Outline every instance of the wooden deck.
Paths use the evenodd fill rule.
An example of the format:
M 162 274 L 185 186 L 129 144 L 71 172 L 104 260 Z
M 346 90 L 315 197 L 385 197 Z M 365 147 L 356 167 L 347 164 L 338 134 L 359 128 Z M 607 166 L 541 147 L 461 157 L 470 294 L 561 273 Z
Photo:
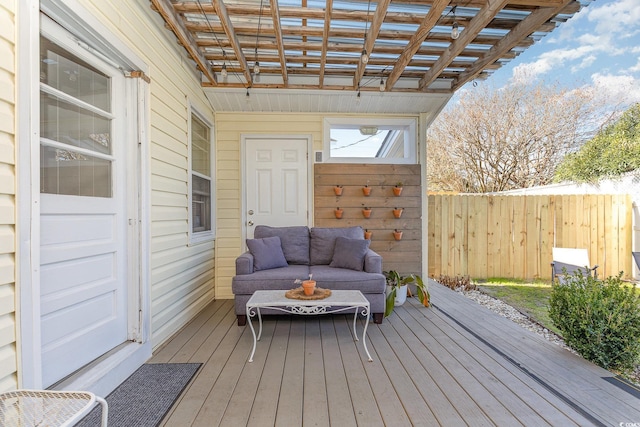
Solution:
M 362 344 L 354 341 L 349 315 L 309 317 L 274 316 L 266 318 L 262 340 L 258 344 L 253 364 L 246 362 L 253 343 L 249 327 L 236 327 L 232 301 L 216 301 L 156 353 L 150 362 L 198 362 L 204 365 L 164 420 L 164 426 L 259 426 L 356 426 L 454 426 L 473 425 L 524 426 L 619 425 L 623 423 L 640 423 L 640 399 L 604 379 L 612 374 L 554 345 L 448 289 L 434 283 L 430 286 L 434 307 L 427 309 L 410 299 L 380 325 L 369 323 L 367 341 L 374 362 L 368 362 Z

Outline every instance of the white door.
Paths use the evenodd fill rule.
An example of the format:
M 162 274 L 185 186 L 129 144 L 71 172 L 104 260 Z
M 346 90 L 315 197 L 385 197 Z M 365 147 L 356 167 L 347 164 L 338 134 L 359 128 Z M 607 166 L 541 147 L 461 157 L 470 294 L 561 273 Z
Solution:
M 246 209 L 246 236 L 252 239 L 255 225 L 283 226 L 308 225 L 308 203 L 307 198 L 308 172 L 308 138 L 253 138 L 247 137 L 245 141 L 246 199 L 245 203 Z
M 42 383 L 44 387 L 51 385 L 127 340 L 127 274 L 126 251 L 127 247 L 125 161 L 123 137 L 124 93 L 124 78 L 121 73 L 71 42 L 62 29 L 43 27 L 40 50 L 40 267 L 40 292 Z

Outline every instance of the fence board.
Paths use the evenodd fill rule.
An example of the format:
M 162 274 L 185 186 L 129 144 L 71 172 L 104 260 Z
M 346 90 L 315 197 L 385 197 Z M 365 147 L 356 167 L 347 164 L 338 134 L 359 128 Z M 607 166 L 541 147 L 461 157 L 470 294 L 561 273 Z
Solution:
M 591 264 L 600 264 L 599 273 L 605 276 L 615 275 L 620 271 L 624 271 L 623 278 L 630 278 L 632 271 L 631 259 L 632 235 L 632 206 L 631 197 L 627 195 L 554 195 L 531 196 L 431 195 L 428 201 L 429 276 L 468 274 L 475 278 L 502 277 L 527 279 L 536 278 L 549 278 L 553 247 L 569 247 L 584 248 L 588 250 Z
M 491 211 L 490 215 L 491 223 L 491 227 L 488 235 L 490 251 L 489 252 L 489 271 L 493 275 L 497 276 L 501 270 L 501 260 L 500 245 L 503 234 L 501 227 L 504 227 L 508 221 L 506 211 L 502 210 L 506 208 L 501 204 L 502 198 L 490 198 Z M 504 215 L 505 223 L 501 224 L 500 219 L 502 215 Z M 508 240 L 504 241 L 508 244 Z M 506 251 L 507 246 L 505 246 Z
M 526 253 L 525 260 L 525 266 L 524 277 L 540 277 L 539 247 L 538 243 L 539 241 L 536 237 L 539 233 L 539 221 L 540 209 L 538 204 L 539 198 L 534 196 L 526 200 L 526 217 L 525 215 L 526 224 L 524 232 L 524 241 Z

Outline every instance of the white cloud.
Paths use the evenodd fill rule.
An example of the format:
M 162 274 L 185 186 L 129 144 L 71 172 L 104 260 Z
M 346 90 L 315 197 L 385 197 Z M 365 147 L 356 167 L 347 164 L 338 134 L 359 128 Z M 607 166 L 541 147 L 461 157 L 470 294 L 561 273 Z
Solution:
M 620 0 L 601 4 L 595 2 L 587 8 L 587 16 L 590 22 L 596 22 L 595 31 L 600 34 L 625 35 L 640 28 L 640 7 L 638 7 L 638 0 Z
M 534 60 L 514 67 L 512 79 L 517 81 L 525 70 L 528 77 L 537 77 L 561 70 L 569 70 L 572 75 L 593 66 L 598 66 L 600 74 L 604 72 L 614 63 L 610 58 L 614 56 L 621 56 L 640 51 L 640 47 L 635 40 L 640 32 L 640 13 L 639 0 L 603 0 L 592 3 L 565 23 L 561 24 L 554 34 L 558 37 L 552 41 L 546 40 L 542 41 L 548 46 L 563 46 L 543 53 Z
M 640 102 L 640 79 L 634 77 L 629 75 L 616 75 L 595 73 L 591 77 L 594 90 L 611 100 L 614 103 L 619 103 L 623 105 L 631 105 L 629 104 Z
M 580 69 L 584 69 L 590 67 L 596 61 L 597 57 L 594 55 L 590 55 L 582 59 L 581 63 L 577 65 L 572 67 L 571 70 L 574 73 L 580 70 Z
M 629 72 L 633 73 L 640 72 L 640 58 L 638 58 L 636 65 L 633 66 L 628 69 Z
M 536 61 L 519 65 L 514 68 L 513 74 L 514 78 L 525 70 L 533 77 L 537 76 L 565 67 L 568 62 L 580 60 L 594 56 L 592 52 L 599 50 L 589 45 L 585 45 L 577 48 L 569 48 L 557 49 L 542 53 Z M 595 61 L 595 57 L 590 61 Z

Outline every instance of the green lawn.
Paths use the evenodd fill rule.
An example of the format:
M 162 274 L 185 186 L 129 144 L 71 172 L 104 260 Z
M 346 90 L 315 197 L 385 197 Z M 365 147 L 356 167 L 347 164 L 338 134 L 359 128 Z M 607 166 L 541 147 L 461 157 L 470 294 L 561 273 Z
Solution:
M 542 280 L 532 281 L 523 281 L 515 279 L 489 278 L 489 279 L 477 282 L 478 288 L 487 294 L 499 299 L 521 311 L 554 332 L 559 333 L 559 331 L 553 324 L 548 314 L 549 298 L 551 294 L 551 282 Z

